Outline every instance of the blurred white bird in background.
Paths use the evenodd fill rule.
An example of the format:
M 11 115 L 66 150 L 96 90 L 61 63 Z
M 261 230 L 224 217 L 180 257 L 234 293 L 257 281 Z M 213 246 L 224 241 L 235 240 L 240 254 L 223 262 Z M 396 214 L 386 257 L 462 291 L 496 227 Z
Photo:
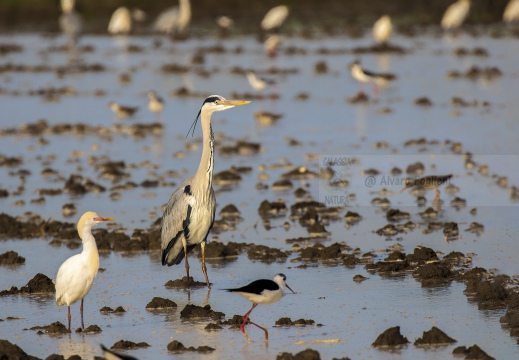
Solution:
M 268 11 L 261 22 L 261 28 L 265 31 L 269 31 L 277 29 L 283 24 L 289 13 L 288 7 L 284 5 L 280 5 L 273 8 Z
M 265 52 L 268 57 L 275 57 L 280 46 L 283 40 L 282 36 L 275 34 L 273 34 L 268 36 L 264 43 L 264 48 Z
M 260 92 L 264 90 L 270 85 L 274 85 L 276 83 L 272 80 L 266 79 L 256 76 L 256 74 L 249 70 L 246 74 L 249 83 L 253 89 L 259 92 Z
M 510 0 L 505 9 L 503 15 L 503 21 L 510 23 L 519 21 L 519 0 Z
M 109 221 L 113 221 L 113 218 L 102 217 L 91 211 L 84 213 L 78 223 L 77 228 L 79 236 L 82 240 L 83 248 L 82 252 L 73 256 L 68 259 L 60 266 L 55 280 L 56 296 L 56 303 L 58 306 L 67 305 L 68 309 L 68 327 L 70 331 L 71 319 L 70 306 L 81 299 L 80 314 L 81 312 L 81 325 L 84 329 L 83 310 L 84 298 L 89 292 L 99 268 L 99 255 L 94 237 L 91 232 L 92 227 L 101 222 Z
M 460 28 L 467 16 L 469 12 L 471 4 L 469 0 L 458 0 L 458 1 L 450 5 L 445 12 L 441 21 L 441 25 L 444 30 L 454 30 Z
M 161 118 L 161 114 L 164 108 L 164 103 L 165 103 L 162 97 L 158 96 L 158 94 L 154 91 L 149 91 L 147 95 L 149 100 L 148 103 L 148 108 L 151 112 L 156 114 L 156 120 L 160 122 L 162 120 Z
M 191 19 L 191 7 L 190 0 L 179 0 L 179 6 L 172 7 L 165 10 L 158 16 L 153 27 L 156 32 L 161 32 L 171 36 L 176 37 L 185 35 L 185 33 Z
M 81 17 L 75 10 L 75 0 L 61 0 L 61 5 L 62 13 L 59 18 L 59 25 L 62 32 L 67 38 L 69 48 L 75 48 L 77 44 L 83 26 Z
M 115 10 L 109 22 L 108 28 L 108 32 L 114 35 L 118 34 L 122 34 L 126 35 L 130 33 L 132 29 L 132 18 L 130 10 L 126 7 L 122 6 Z
M 387 43 L 392 33 L 392 26 L 391 19 L 387 14 L 378 19 L 375 23 L 372 30 L 372 35 L 374 40 L 378 43 L 383 45 Z

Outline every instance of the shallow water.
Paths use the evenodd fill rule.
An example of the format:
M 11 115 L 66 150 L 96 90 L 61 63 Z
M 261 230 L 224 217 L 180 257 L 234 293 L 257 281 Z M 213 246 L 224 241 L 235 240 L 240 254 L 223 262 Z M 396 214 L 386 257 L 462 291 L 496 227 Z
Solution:
M 223 145 L 239 139 L 262 143 L 263 152 L 248 156 L 216 156 L 215 173 L 235 165 L 252 167 L 252 173 L 242 175 L 243 182 L 229 189 L 216 187 L 218 208 L 234 202 L 244 219 L 235 230 L 218 234 L 219 241 L 251 242 L 289 250 L 285 239 L 308 235 L 306 230 L 287 216 L 270 220 L 271 229 L 266 231 L 257 212 L 260 201 L 284 199 L 288 206 L 296 202 L 293 191 L 256 190 L 261 165 L 269 166 L 285 158 L 292 164 L 319 171 L 324 156 L 354 158 L 361 162 L 341 169 L 351 184 L 344 193 L 357 195 L 347 208 L 359 212 L 364 220 L 350 228 L 341 220 L 326 225 L 329 235 L 326 244 L 343 241 L 362 252 L 376 251 L 381 260 L 387 247 L 399 243 L 407 254 L 420 244 L 438 251 L 472 253 L 474 266 L 496 269 L 498 273 L 517 275 L 515 256 L 518 252 L 516 203 L 511 202 L 508 190 L 497 186 L 494 179 L 464 168 L 463 157 L 453 154 L 444 140 L 460 141 L 476 162 L 489 165 L 490 173 L 508 177 L 509 186 L 519 184 L 519 174 L 515 169 L 519 152 L 515 127 L 519 111 L 515 90 L 518 74 L 514 57 L 519 45 L 515 39 L 463 36 L 453 39 L 425 36 L 413 38 L 396 37 L 393 42 L 411 51 L 406 55 L 319 55 L 320 48 L 345 50 L 370 44 L 370 39 L 326 38 L 317 40 L 287 39 L 285 45 L 306 49 L 307 55 L 282 55 L 271 61 L 264 56 L 260 45 L 251 36 L 229 40 L 202 39 L 154 48 L 153 37 L 135 37 L 128 41 L 145 49 L 140 53 L 127 53 L 121 49 L 125 40 L 86 36 L 81 43 L 93 45 L 95 51 L 81 55 L 81 62 L 104 64 L 106 72 L 57 76 L 52 73 L 0 73 L 0 89 L 25 92 L 44 87 L 73 86 L 79 95 L 61 97 L 56 104 L 35 96 L 0 95 L 1 129 L 45 118 L 50 124 L 79 123 L 109 127 L 116 123 L 149 123 L 156 119 L 146 109 L 146 92 L 152 88 L 167 99 L 163 134 L 137 140 L 128 135 L 114 134 L 110 143 L 96 136 L 48 135 L 46 146 L 25 135 L 0 137 L 0 154 L 23 157 L 23 167 L 31 170 L 23 194 L 0 199 L 2 211 L 15 216 L 31 210 L 45 218 L 73 221 L 60 214 L 63 203 L 75 202 L 79 215 L 88 210 L 116 218 L 117 225 L 130 234 L 136 228 L 147 228 L 156 220 L 174 187 L 141 188 L 123 191 L 118 201 L 109 200 L 110 191 L 75 197 L 65 194 L 46 198 L 44 206 L 31 204 L 37 189 L 62 187 L 63 183 L 41 177 L 39 172 L 49 165 L 64 178 L 77 171 L 110 189 L 111 182 L 100 178 L 87 160 L 92 154 L 137 165 L 149 160 L 157 169 L 142 165 L 128 171 L 136 184 L 175 169 L 180 176 L 166 179 L 177 183 L 197 169 L 201 149 L 187 152 L 185 145 L 194 142 L 200 145 L 201 130 L 197 127 L 194 138 L 185 136 L 204 98 L 177 98 L 167 95 L 183 85 L 193 91 L 226 96 L 251 91 L 245 77 L 229 73 L 235 66 L 264 72 L 271 67 L 299 70 L 296 74 L 268 75 L 279 82 L 266 93 L 280 93 L 280 100 L 259 100 L 213 117 L 213 129 Z M 19 316 L 23 319 L 0 322 L 0 337 L 17 344 L 28 353 L 43 358 L 52 353 L 93 358 L 100 343 L 110 346 L 119 339 L 148 342 L 151 348 L 128 352 L 139 358 L 165 357 L 167 344 L 175 338 L 188 346 L 208 345 L 218 349 L 206 358 L 274 358 L 281 351 L 297 352 L 311 346 L 324 357 L 428 359 L 450 357 L 454 346 L 476 344 L 496 358 L 511 358 L 519 354 L 516 343 L 498 323 L 503 310 L 482 312 L 463 293 L 465 285 L 453 282 L 449 287 L 424 288 L 410 276 L 390 279 L 368 274 L 361 265 L 354 269 L 322 265 L 298 270 L 299 262 L 266 264 L 250 261 L 243 254 L 235 261 L 209 265 L 209 276 L 214 285 L 209 295 L 205 289 L 187 292 L 164 289 L 165 281 L 184 275 L 184 267 L 162 268 L 158 253 L 128 256 L 113 253 L 101 256 L 102 269 L 86 301 L 85 322 L 99 325 L 104 332 L 98 335 L 73 335 L 54 338 L 21 329 L 66 320 L 66 308 L 58 308 L 51 297 L 2 297 L 0 317 Z M 239 332 L 227 329 L 209 333 L 203 330 L 207 322 L 187 322 L 180 319 L 179 312 L 188 301 L 197 305 L 208 304 L 228 317 L 248 311 L 249 302 L 219 289 L 240 286 L 258 278 L 270 278 L 280 271 L 286 274 L 288 284 L 299 293 L 270 306 L 260 306 L 252 313 L 252 320 L 269 327 L 271 339 L 267 348 L 258 329 L 248 329 L 253 342 L 250 346 Z M 454 241 L 445 241 L 441 230 L 426 235 L 414 197 L 406 192 L 400 193 L 403 184 L 389 184 L 391 167 L 404 167 L 419 160 L 425 164 L 428 174 L 454 173 L 451 183 L 461 188 L 457 195 L 442 193 L 443 205 L 439 221 L 457 221 L 461 237 Z M 78 251 L 48 246 L 48 239 L 22 241 L 10 240 L 0 242 L 0 253 L 13 249 L 28 260 L 25 266 L 1 269 L 0 288 L 23 285 L 39 271 L 53 278 L 62 261 Z M 25 51 L 0 57 L 0 63 L 64 65 L 71 61 L 68 53 L 45 53 L 49 47 L 63 44 L 63 40 L 30 35 L 0 36 L 0 42 L 14 42 L 23 46 Z M 457 345 L 426 350 L 412 346 L 387 354 L 369 346 L 382 331 L 397 324 L 411 343 L 434 325 L 458 340 Z M 346 66 L 359 57 L 366 69 L 395 72 L 400 78 L 381 91 L 375 103 L 351 105 L 346 100 L 359 90 Z M 422 223 L 420 228 L 388 240 L 373 232 L 387 224 L 385 213 L 370 204 L 381 188 L 389 189 L 392 206 L 411 213 L 413 221 Z M 204 68 L 212 75 L 201 77 L 193 70 L 186 74 L 163 74 L 159 68 L 168 62 L 188 65 L 197 48 L 221 43 L 228 50 L 240 48 L 240 53 L 206 54 Z M 498 67 L 504 75 L 493 81 L 450 80 L 445 75 L 450 70 L 465 71 L 472 65 Z M 141 108 L 134 120 L 117 121 L 106 105 L 111 100 Z M 155 295 L 172 299 L 179 305 L 176 312 L 151 314 L 144 307 Z M 313 319 L 324 327 L 287 328 L 270 327 L 281 317 Z M 305 187 L 314 198 L 322 201 L 331 189 L 323 188 L 323 180 L 294 181 L 295 187 Z M 283 114 L 283 118 L 272 127 L 259 127 L 251 114 L 266 110 Z M 453 48 L 486 47 L 489 57 L 455 57 Z M 19 177 L 9 176 L 10 168 L 0 167 L 1 187 L 15 192 Z M 477 107 L 455 108 L 449 104 L 453 96 L 480 101 Z M 129 310 L 124 316 L 102 315 L 99 308 L 121 305 Z M 437 145 L 404 147 L 404 142 L 421 137 L 441 142 Z M 370 187 L 362 171 L 373 167 L 382 173 Z M 474 220 L 486 226 L 482 236 L 464 231 Z M 267 169 L 269 186 L 289 169 Z M 467 207 L 458 210 L 447 205 L 456 195 L 467 200 Z M 412 103 L 421 95 L 430 98 L 434 106 L 425 109 Z M 320 76 L 313 71 L 317 61 L 326 61 L 330 72 Z M 194 278 L 202 280 L 199 263 L 194 257 L 190 262 Z M 127 86 L 119 84 L 118 75 L 131 72 L 132 80 Z M 78 327 L 78 305 L 73 306 L 73 328 Z M 370 278 L 360 284 L 351 281 L 359 273 Z M 307 101 L 294 100 L 300 91 L 310 94 Z M 385 140 L 389 147 L 377 150 L 372 144 Z M 287 136 L 298 140 L 302 146 L 288 146 Z M 106 96 L 93 96 L 96 89 L 105 90 Z M 14 200 L 25 200 L 25 206 L 12 206 Z M 186 153 L 182 160 L 172 156 L 181 150 Z M 307 153 L 322 156 L 307 161 Z M 288 231 L 282 226 L 287 220 L 292 225 Z M 390 114 L 380 113 L 383 108 L 392 109 Z M 325 344 L 314 341 L 339 340 Z M 433 194 L 426 194 L 430 206 Z M 468 212 L 477 207 L 477 216 Z M 84 154 L 74 157 L 74 150 Z

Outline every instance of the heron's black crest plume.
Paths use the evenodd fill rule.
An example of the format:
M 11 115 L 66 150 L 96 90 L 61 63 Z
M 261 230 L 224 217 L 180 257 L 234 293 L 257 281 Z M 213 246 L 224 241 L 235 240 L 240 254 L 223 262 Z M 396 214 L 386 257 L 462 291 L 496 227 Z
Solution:
M 187 134 L 186 137 L 187 138 L 191 129 L 193 129 L 192 132 L 192 137 L 194 136 L 194 132 L 196 127 L 196 125 L 201 113 L 201 108 L 195 120 L 189 129 Z
M 192 136 L 194 136 L 194 132 L 196 127 L 196 125 L 201 113 L 201 107 L 200 110 L 195 120 L 188 131 L 186 138 L 188 137 L 189 133 L 191 130 L 192 128 Z M 205 99 L 202 106 L 203 107 L 205 103 L 216 102 L 214 101 L 221 100 L 221 97 L 212 95 Z

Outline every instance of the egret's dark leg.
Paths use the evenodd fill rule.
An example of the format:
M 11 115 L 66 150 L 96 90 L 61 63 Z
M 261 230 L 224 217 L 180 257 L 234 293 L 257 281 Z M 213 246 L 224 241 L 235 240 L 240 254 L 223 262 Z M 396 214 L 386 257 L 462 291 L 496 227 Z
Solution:
M 187 247 L 187 243 L 186 239 L 183 239 L 183 244 L 185 255 L 185 264 L 187 276 L 187 286 L 189 289 L 190 285 L 190 278 L 189 271 L 188 256 Z
M 256 326 L 264 331 L 265 335 L 265 341 L 268 342 L 268 332 L 266 328 L 262 327 L 257 324 L 249 320 L 249 323 Z
M 210 283 L 208 279 L 207 271 L 205 261 L 205 248 L 206 244 L 204 240 L 201 244 L 202 262 L 202 270 L 205 277 L 206 282 L 207 284 L 207 286 L 210 290 Z
M 86 328 L 85 327 L 84 325 L 83 310 L 84 299 L 82 299 L 81 302 L 80 309 L 81 317 L 81 321 L 82 329 Z
M 70 306 L 68 306 L 68 328 L 70 331 L 71 327 L 71 317 Z

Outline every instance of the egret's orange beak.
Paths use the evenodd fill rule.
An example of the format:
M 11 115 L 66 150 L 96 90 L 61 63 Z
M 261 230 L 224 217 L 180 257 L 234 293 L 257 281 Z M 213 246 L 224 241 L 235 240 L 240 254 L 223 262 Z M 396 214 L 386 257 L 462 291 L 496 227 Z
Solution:
M 115 220 L 114 218 L 104 217 L 98 216 L 100 217 L 94 217 L 94 219 L 92 220 L 100 222 L 107 221 L 111 221 Z
M 219 99 L 218 104 L 230 106 L 239 106 L 247 104 L 248 104 L 252 101 L 242 100 L 220 100 Z

